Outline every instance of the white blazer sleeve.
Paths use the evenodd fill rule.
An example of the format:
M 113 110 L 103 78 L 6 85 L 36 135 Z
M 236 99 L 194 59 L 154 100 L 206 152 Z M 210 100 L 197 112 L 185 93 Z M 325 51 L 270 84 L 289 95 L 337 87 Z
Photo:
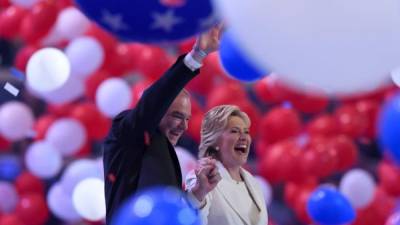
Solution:
M 208 217 L 211 204 L 212 200 L 212 192 L 208 193 L 203 201 L 203 202 L 198 201 L 196 197 L 192 194 L 191 190 L 195 187 L 197 180 L 197 179 L 193 169 L 192 172 L 191 170 L 187 175 L 185 181 L 185 188 L 187 192 L 188 190 L 188 194 L 194 204 L 199 210 L 200 215 L 202 223 L 202 225 L 207 225 L 208 223 Z

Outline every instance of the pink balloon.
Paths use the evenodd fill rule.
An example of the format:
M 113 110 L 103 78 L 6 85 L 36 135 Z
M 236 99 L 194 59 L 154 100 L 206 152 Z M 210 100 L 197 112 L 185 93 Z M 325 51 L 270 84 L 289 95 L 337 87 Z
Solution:
M 400 225 L 400 211 L 398 211 L 396 212 L 389 217 L 386 222 L 385 225 Z

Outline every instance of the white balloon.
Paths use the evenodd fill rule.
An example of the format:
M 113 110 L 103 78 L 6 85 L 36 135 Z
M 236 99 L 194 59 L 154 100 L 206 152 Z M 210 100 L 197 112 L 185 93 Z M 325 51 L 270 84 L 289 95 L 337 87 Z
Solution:
M 51 187 L 47 195 L 47 203 L 51 211 L 55 216 L 64 221 L 71 222 L 75 222 L 80 220 L 81 218 L 80 216 L 75 209 L 72 203 L 72 197 L 66 194 L 59 183 L 54 183 Z
M 8 140 L 12 141 L 16 141 L 25 138 L 31 130 L 33 126 L 34 122 L 34 118 L 33 113 L 30 108 L 23 103 L 16 101 L 11 101 L 3 104 L 0 108 L 0 132 L 2 136 Z
M 90 75 L 98 69 L 102 64 L 104 60 L 104 51 L 101 45 L 95 38 L 89 37 L 79 37 L 70 42 L 68 46 L 66 47 L 65 52 L 71 64 L 72 72 L 73 76 L 78 76 L 82 78 L 85 78 Z
M 78 213 L 84 218 L 91 221 L 96 221 L 100 220 L 104 218 L 106 214 L 105 202 L 104 189 L 104 182 L 97 178 L 88 178 L 78 183 L 76 187 L 73 192 L 72 199 L 73 197 L 73 204 Z
M 230 0 L 214 0 L 229 24 L 243 51 L 261 68 L 276 72 L 287 82 L 296 87 L 307 90 L 311 87 L 332 94 L 351 94 L 376 89 L 389 81 L 389 72 L 400 65 L 400 46 L 398 42 L 400 38 L 400 2 L 396 0 L 337 0 L 328 2 L 317 0 L 256 0 L 252 1 Z
M 46 178 L 51 178 L 57 175 L 61 169 L 62 165 L 62 157 L 58 150 L 51 144 L 45 141 L 39 141 L 30 145 L 27 150 L 25 156 L 25 164 L 30 172 L 38 177 L 48 179 Z
M 80 159 L 80 160 L 73 161 L 67 168 L 61 178 L 61 184 L 66 194 L 71 195 L 76 185 L 81 181 L 87 178 L 93 178 L 104 179 L 103 177 L 103 173 L 95 160 L 84 159 Z
M 398 87 L 400 87 L 400 68 L 398 68 L 394 70 L 391 73 L 391 77 L 394 84 Z
M 356 208 L 363 208 L 367 206 L 372 202 L 374 195 L 376 185 L 373 178 L 369 173 L 364 170 L 360 169 L 354 169 L 347 172 L 343 177 L 340 183 L 339 188 L 340 192 L 349 199 L 350 203 Z
M 179 162 L 182 175 L 183 178 L 185 178 L 188 173 L 189 172 L 195 169 L 197 162 L 196 158 L 184 148 L 179 146 L 176 146 L 175 149 Z
M 132 94 L 129 86 L 123 79 L 119 78 L 109 78 L 100 84 L 96 91 L 96 104 L 100 111 L 105 115 L 109 117 L 113 117 L 122 111 L 128 108 L 131 103 L 132 99 Z
M 41 0 L 10 0 L 11 4 L 12 2 L 14 6 L 15 5 L 25 8 L 29 9 L 29 8 L 33 7 L 36 3 L 40 1 Z
M 67 81 L 70 75 L 71 67 L 68 59 L 63 52 L 58 49 L 54 48 L 44 48 L 37 51 L 32 55 L 28 61 L 27 66 L 26 73 L 27 79 L 27 83 L 31 88 L 39 93 L 49 92 L 57 89 L 64 85 Z
M 59 150 L 62 155 L 67 156 L 73 155 L 75 153 L 80 150 L 81 147 L 85 144 L 87 137 L 86 131 L 84 126 L 78 120 L 70 118 L 62 118 L 54 122 L 48 129 L 46 136 L 46 140 L 53 145 Z
M 19 200 L 19 197 L 14 185 L 8 182 L 0 181 L 0 199 L 2 199 L 2 201 L 0 201 L 0 211 L 2 214 L 6 214 L 14 212 L 14 210 Z
M 55 27 L 57 31 L 63 38 L 71 40 L 80 36 L 83 35 L 90 25 L 90 22 L 83 13 L 76 8 L 74 7 L 69 7 L 62 10 L 59 15 L 56 22 Z
M 255 176 L 255 178 L 258 182 L 259 183 L 264 196 L 265 202 L 268 207 L 272 201 L 273 195 L 272 188 L 268 181 L 264 179 L 265 178 L 259 176 Z

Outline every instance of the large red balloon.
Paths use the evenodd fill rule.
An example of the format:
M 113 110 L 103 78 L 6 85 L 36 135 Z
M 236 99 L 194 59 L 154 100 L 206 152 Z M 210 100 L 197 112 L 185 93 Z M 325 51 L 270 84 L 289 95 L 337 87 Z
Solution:
M 27 12 L 26 10 L 20 7 L 12 5 L 13 6 L 10 6 L 6 9 L 0 12 L 0 37 L 6 38 L 10 39 L 16 37 L 19 33 L 21 24 L 24 17 L 26 16 Z
M 310 196 L 313 191 L 314 190 L 307 189 L 303 189 L 298 195 L 293 208 L 298 219 L 302 221 L 303 223 L 307 224 L 311 224 L 312 220 L 307 211 L 307 203 Z
M 361 100 L 357 102 L 356 101 L 355 106 L 358 112 L 364 114 L 367 119 L 366 123 L 367 122 L 365 131 L 363 135 L 364 136 L 371 139 L 376 138 L 377 128 L 377 122 L 378 114 L 380 109 L 380 105 L 378 101 L 374 100 Z
M 136 66 L 135 70 L 136 70 L 142 74 L 147 78 L 151 80 L 155 80 L 162 76 L 173 63 L 175 61 L 161 48 L 152 46 L 143 47 L 142 51 L 139 51 L 136 57 Z
M 99 85 L 105 80 L 111 77 L 108 73 L 108 72 L 100 70 L 89 76 L 85 81 L 85 96 L 90 100 L 95 101 L 96 92 Z
M 11 143 L 6 139 L 2 136 L 0 134 L 0 152 L 4 151 L 8 151 L 11 150 Z
M 0 0 L 0 8 L 6 8 L 10 6 L 12 4 L 8 1 L 10 0 Z
M 333 116 L 328 114 L 323 114 L 314 118 L 308 123 L 307 128 L 307 132 L 311 135 L 324 135 L 328 136 L 338 134 L 339 130 L 338 124 Z
M 284 101 L 287 97 L 287 91 L 286 89 L 281 82 L 279 82 L 275 76 L 268 76 L 260 80 L 255 83 L 254 88 L 256 94 L 259 99 L 266 103 L 280 103 Z
M 378 171 L 378 175 L 382 188 L 389 194 L 395 196 L 400 196 L 400 168 L 391 163 L 386 161 L 383 161 L 379 163 L 377 173 Z
M 51 104 L 47 105 L 47 111 L 52 114 L 56 116 L 57 117 L 63 117 L 68 116 L 70 112 L 74 106 L 75 105 L 71 103 L 67 103 L 65 104 L 57 105 L 53 105 Z
M 393 211 L 395 204 L 394 199 L 386 194 L 379 186 L 375 192 L 374 201 L 366 207 L 357 211 L 357 216 L 355 222 L 352 223 L 352 225 L 384 225 L 386 220 L 390 216 Z
M 95 104 L 91 103 L 83 103 L 76 105 L 71 109 L 70 113 L 70 117 L 74 118 L 78 120 L 83 124 L 86 129 L 87 133 L 89 139 L 94 139 L 99 140 L 104 138 L 107 134 L 111 126 L 111 121 L 103 115 L 101 113 L 97 108 Z
M 26 70 L 26 66 L 28 61 L 33 54 L 34 53 L 39 49 L 39 47 L 34 45 L 27 45 L 19 49 L 19 50 L 15 58 L 14 63 L 15 67 L 22 71 L 24 71 Z
M 325 177 L 332 174 L 335 170 L 337 166 L 337 157 L 335 153 L 332 149 L 328 147 L 329 139 L 323 136 L 311 136 L 308 145 L 307 143 L 306 149 L 303 153 L 301 163 L 301 167 L 304 173 L 308 175 L 308 176 Z
M 38 194 L 25 194 L 20 197 L 20 201 L 17 205 L 15 212 L 19 219 L 26 225 L 43 225 L 48 220 L 49 216 L 49 212 L 48 207 L 47 207 L 45 198 L 42 195 Z
M 328 146 L 332 152 L 333 152 L 336 157 L 337 161 L 336 166 L 336 170 L 340 170 L 343 171 L 350 168 L 354 165 L 355 165 L 358 159 L 358 148 L 357 146 L 352 139 L 347 136 L 343 135 L 338 135 L 330 138 Z
M 44 139 L 48 129 L 52 124 L 53 122 L 57 120 L 57 117 L 51 114 L 47 114 L 40 116 L 36 121 L 34 127 L 34 129 L 36 133 L 35 139 L 37 140 L 41 140 Z
M 44 185 L 42 181 L 37 177 L 28 172 L 23 172 L 16 178 L 15 182 L 15 186 L 19 194 L 19 195 L 23 195 L 33 193 L 44 194 Z
M 320 94 L 314 93 L 303 93 L 287 88 L 287 100 L 288 100 L 292 103 L 294 108 L 295 108 L 301 112 L 306 113 L 317 113 L 322 111 L 326 109 L 329 103 L 329 100 L 327 96 L 321 93 Z
M 200 141 L 200 137 L 201 125 L 203 117 L 203 114 L 201 113 L 195 113 L 197 114 L 192 114 L 192 118 L 190 119 L 188 128 L 187 132 L 190 137 L 197 143 L 201 142 Z
M 339 107 L 336 109 L 334 114 L 337 122 L 338 123 L 340 132 L 353 138 L 358 138 L 362 136 L 365 132 L 367 128 L 368 120 L 368 119 L 365 114 L 362 113 L 357 110 L 354 104 L 346 104 L 348 105 L 343 105 Z
M 265 114 L 261 120 L 260 129 L 260 134 L 262 139 L 268 143 L 274 143 L 278 141 L 293 137 L 299 134 L 302 128 L 301 120 L 299 114 L 294 109 L 281 107 L 276 107 L 271 110 L 266 114 Z
M 135 83 L 131 88 L 132 95 L 132 99 L 131 108 L 135 107 L 137 103 L 140 99 L 143 93 L 152 83 L 152 82 L 146 79 L 142 80 L 141 80 Z
M 261 118 L 260 112 L 258 111 L 257 107 L 248 100 L 246 100 L 248 99 L 237 102 L 236 104 L 240 109 L 248 115 L 251 122 L 250 130 L 250 134 L 252 138 L 256 138 L 259 128 L 259 122 Z
M 238 102 L 247 100 L 247 96 L 245 91 L 241 85 L 239 83 L 235 82 L 228 82 L 230 83 L 225 83 L 218 86 L 216 86 L 208 93 L 207 98 L 206 109 L 210 109 L 215 106 L 226 104 L 231 104 L 236 105 Z
M 8 214 L 6 215 L 5 215 L 1 217 L 0 218 L 0 225 L 26 225 L 16 216 L 18 215 L 12 214 Z
M 305 177 L 300 168 L 301 160 L 301 150 L 296 142 L 291 140 L 290 140 L 277 143 L 271 146 L 267 149 L 258 166 L 259 171 L 260 175 L 264 177 L 272 183 L 277 183 L 283 181 L 300 181 Z
M 41 38 L 45 37 L 50 30 L 54 25 L 58 15 L 58 9 L 56 3 L 53 1 L 41 1 L 34 6 L 30 11 L 27 16 L 25 16 L 21 24 L 21 35 L 24 40 L 29 43 L 37 43 Z

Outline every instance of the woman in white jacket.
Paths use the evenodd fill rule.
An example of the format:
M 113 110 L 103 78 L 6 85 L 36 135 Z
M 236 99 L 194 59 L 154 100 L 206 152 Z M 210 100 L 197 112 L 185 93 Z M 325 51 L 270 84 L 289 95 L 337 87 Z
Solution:
M 251 138 L 249 134 L 250 120 L 246 113 L 240 110 L 237 106 L 229 105 L 222 105 L 214 108 L 207 112 L 202 122 L 201 133 L 201 141 L 199 149 L 199 159 L 198 168 L 187 175 L 185 185 L 187 190 L 191 193 L 198 208 L 204 225 L 267 225 L 268 219 L 266 207 L 262 191 L 255 178 L 247 171 L 243 167 L 247 160 L 251 142 Z

